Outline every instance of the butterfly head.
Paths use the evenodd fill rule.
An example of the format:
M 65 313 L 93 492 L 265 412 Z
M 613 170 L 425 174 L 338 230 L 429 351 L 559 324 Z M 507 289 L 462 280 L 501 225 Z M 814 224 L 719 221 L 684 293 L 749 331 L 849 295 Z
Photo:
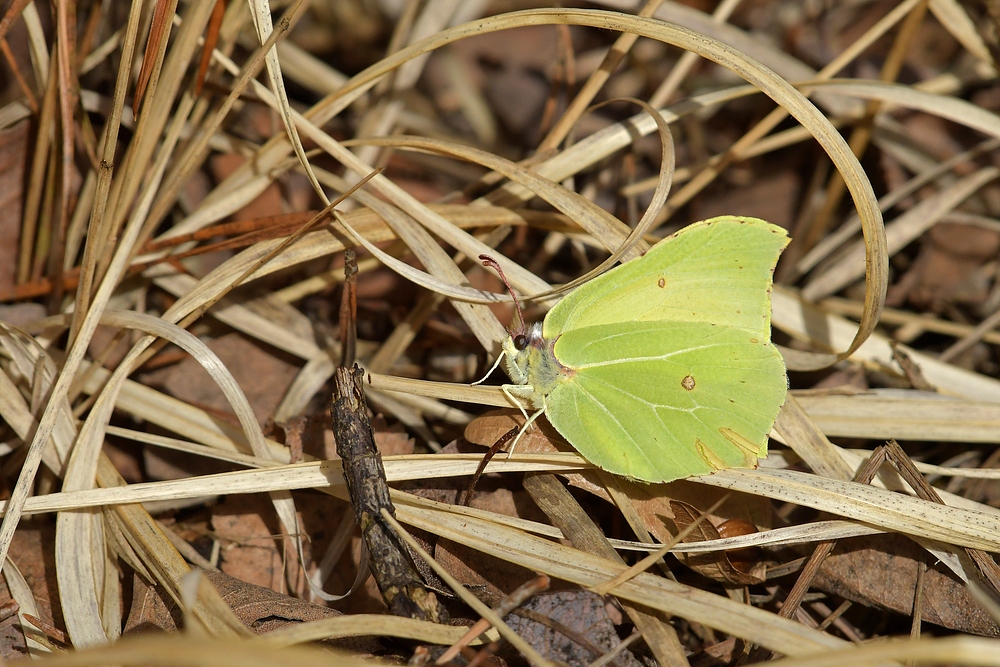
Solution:
M 519 331 L 513 332 L 504 342 L 503 347 L 508 374 L 515 383 L 532 387 L 531 398 L 536 407 L 543 407 L 545 397 L 560 383 L 572 377 L 575 371 L 562 365 L 556 357 L 554 350 L 555 339 L 544 338 L 542 323 L 536 322 Z
M 547 348 L 547 342 L 542 335 L 542 328 L 541 323 L 535 323 L 528 325 L 521 323 L 519 328 L 510 332 L 509 336 L 504 340 L 502 345 L 508 374 L 515 384 L 529 384 L 529 368 L 539 353 Z

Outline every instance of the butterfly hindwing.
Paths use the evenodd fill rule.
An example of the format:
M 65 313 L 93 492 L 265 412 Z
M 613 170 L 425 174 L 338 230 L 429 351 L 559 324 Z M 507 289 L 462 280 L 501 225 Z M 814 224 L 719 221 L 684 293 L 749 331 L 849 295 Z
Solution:
M 590 461 L 610 472 L 652 482 L 665 481 L 731 467 L 755 467 L 757 458 L 766 454 L 767 436 L 784 398 L 787 387 L 783 359 L 768 338 L 743 329 L 698 322 L 651 322 L 618 323 L 572 329 L 556 341 L 555 356 L 568 370 L 568 377 L 547 396 L 546 415 L 559 432 Z

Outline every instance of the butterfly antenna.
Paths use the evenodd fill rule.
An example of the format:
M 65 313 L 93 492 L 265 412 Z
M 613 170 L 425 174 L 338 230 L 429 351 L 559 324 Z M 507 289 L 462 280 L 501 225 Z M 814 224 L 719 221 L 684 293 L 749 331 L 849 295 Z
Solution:
M 479 258 L 482 262 L 483 266 L 491 268 L 496 271 L 510 295 L 516 308 L 522 332 L 525 326 L 525 322 L 519 301 L 512 289 L 510 284 L 498 262 L 492 257 L 485 254 L 480 254 Z

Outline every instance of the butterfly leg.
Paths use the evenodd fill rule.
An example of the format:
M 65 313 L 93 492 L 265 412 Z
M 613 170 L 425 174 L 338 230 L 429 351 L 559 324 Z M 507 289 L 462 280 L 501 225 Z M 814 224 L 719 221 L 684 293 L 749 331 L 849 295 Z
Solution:
M 500 353 L 491 367 L 482 378 L 476 381 L 471 383 L 474 386 L 482 384 L 496 369 L 504 358 L 506 354 L 502 349 Z
M 519 398 L 530 398 L 531 394 L 529 392 L 530 388 L 523 385 L 517 385 L 503 384 L 500 388 L 509 401 L 513 404 L 518 407 L 527 422 L 529 417 L 522 402 Z
M 524 424 L 513 441 L 507 453 L 508 458 L 512 454 L 517 443 L 522 435 L 545 410 L 545 400 L 542 396 L 542 407 L 529 416 L 521 399 L 526 398 L 533 403 L 538 400 L 535 390 L 531 387 L 526 385 L 501 385 L 501 389 L 507 398 L 519 408 L 525 420 Z
M 544 407 L 534 412 L 530 417 L 526 417 L 526 421 L 512 442 L 507 452 L 507 458 L 509 458 L 514 452 L 516 445 L 520 438 L 528 429 L 537 418 L 544 413 L 545 409 Z

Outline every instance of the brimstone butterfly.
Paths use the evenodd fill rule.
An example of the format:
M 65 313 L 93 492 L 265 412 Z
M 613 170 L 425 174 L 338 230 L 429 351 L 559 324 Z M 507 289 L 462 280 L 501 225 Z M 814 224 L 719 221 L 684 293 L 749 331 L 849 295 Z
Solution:
M 784 229 L 755 218 L 725 216 L 693 224 L 656 244 L 642 257 L 619 266 L 574 290 L 549 311 L 542 324 L 521 325 L 502 343 L 508 372 L 515 384 L 503 386 L 508 394 L 527 401 L 546 416 L 559 433 L 588 460 L 605 471 L 648 482 L 664 482 L 726 468 L 756 468 L 758 458 L 766 456 L 768 435 L 787 392 L 787 379 L 782 356 L 770 340 L 770 295 L 774 266 L 789 240 Z

